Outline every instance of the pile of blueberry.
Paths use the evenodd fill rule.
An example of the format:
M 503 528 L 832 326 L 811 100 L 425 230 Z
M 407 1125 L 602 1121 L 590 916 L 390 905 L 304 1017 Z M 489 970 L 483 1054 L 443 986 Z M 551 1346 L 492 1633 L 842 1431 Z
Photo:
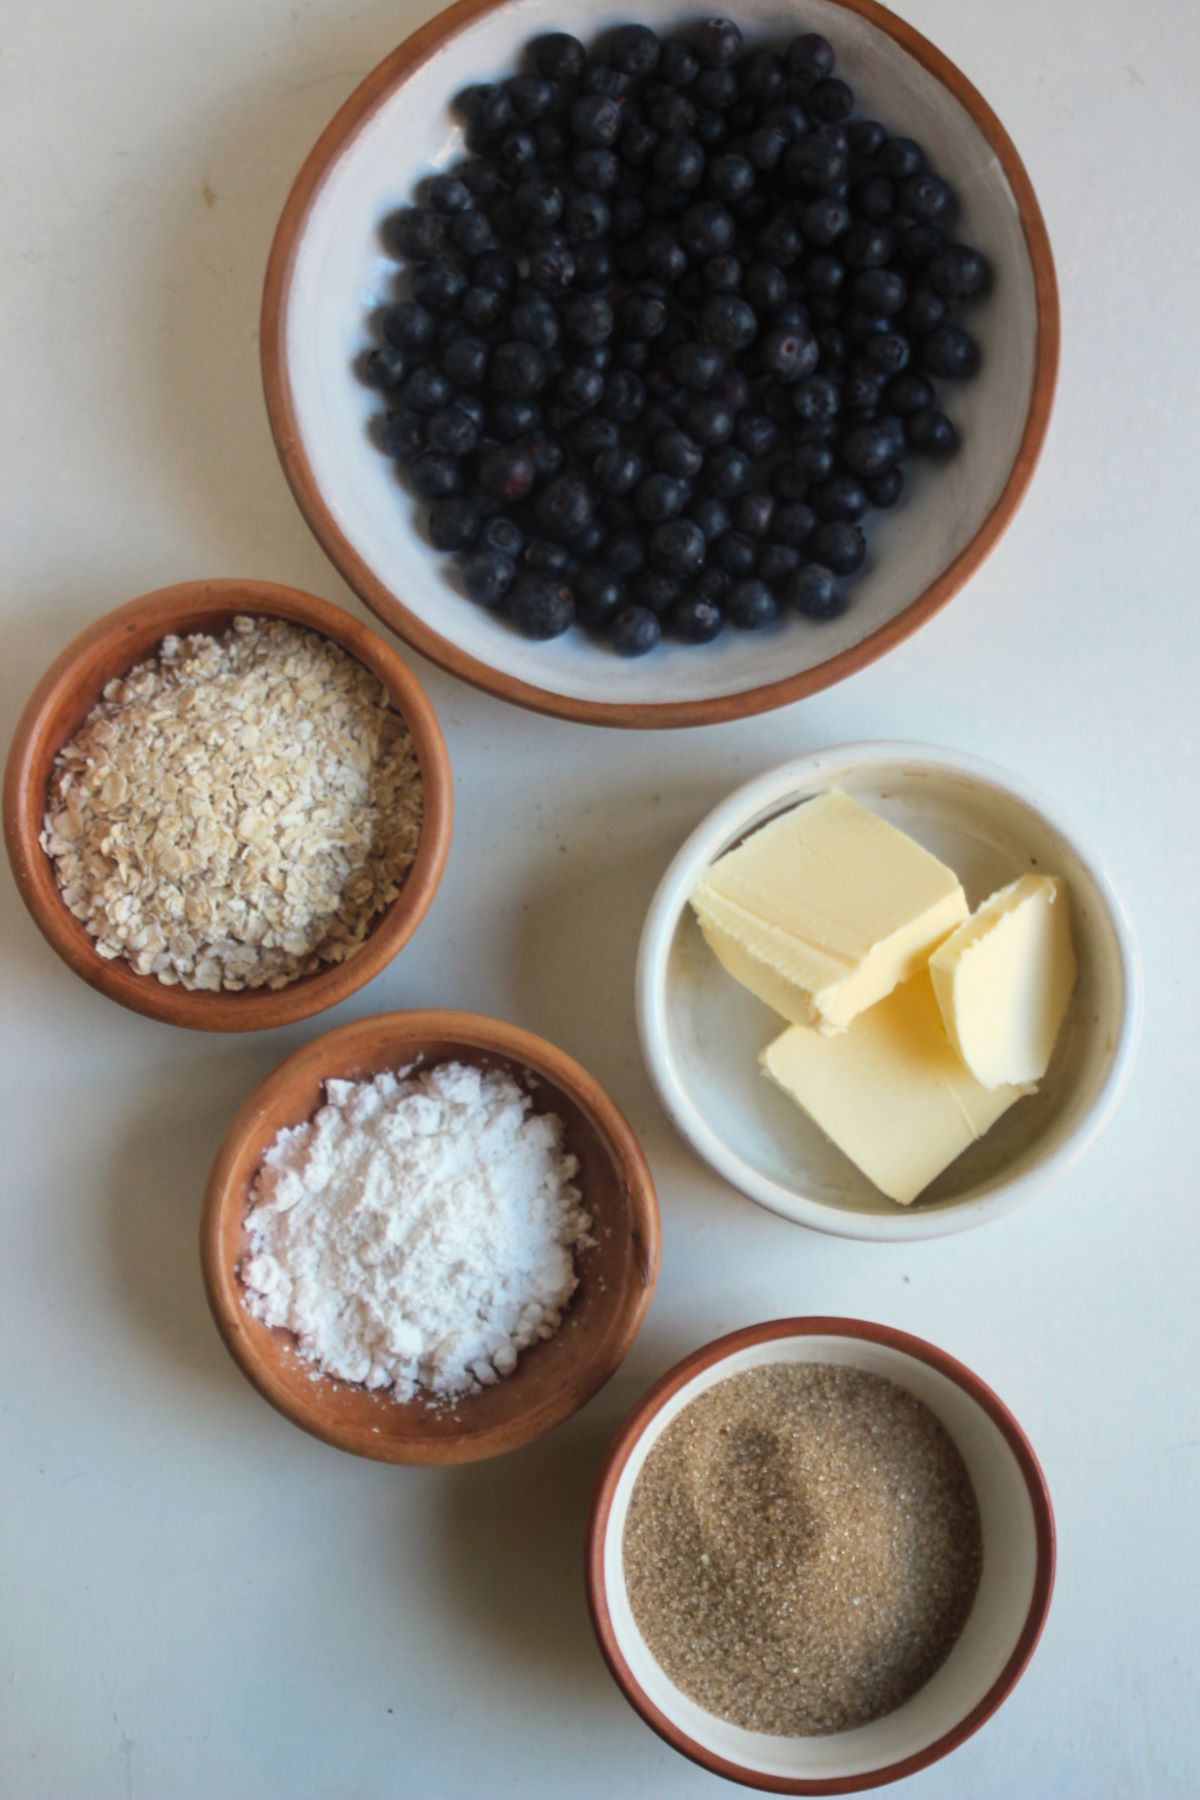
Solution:
M 387 397 L 379 440 L 426 503 L 431 543 L 457 559 L 467 593 L 535 639 L 554 638 L 576 620 L 627 656 L 652 650 L 665 629 L 686 643 L 710 642 L 724 627 L 763 628 L 791 608 L 813 621 L 837 616 L 865 556 L 864 517 L 900 497 L 908 457 L 948 458 L 959 442 L 932 384 L 972 375 L 980 350 L 954 315 L 990 283 L 984 256 L 954 239 L 955 195 L 914 141 L 853 115 L 855 101 L 823 36 L 801 34 L 783 51 L 745 48 L 736 24 L 712 19 L 665 43 L 643 25 L 615 29 L 593 54 L 569 34 L 544 35 L 529 45 L 527 71 L 460 95 L 470 159 L 427 181 L 419 203 L 388 220 L 388 242 L 409 263 L 408 294 L 382 313 L 383 343 L 366 357 L 365 379 Z

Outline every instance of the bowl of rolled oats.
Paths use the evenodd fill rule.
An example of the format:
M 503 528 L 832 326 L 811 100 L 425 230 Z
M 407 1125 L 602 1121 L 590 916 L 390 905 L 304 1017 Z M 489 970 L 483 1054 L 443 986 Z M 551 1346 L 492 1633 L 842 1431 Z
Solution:
M 99 619 L 67 648 L 37 686 L 16 729 L 4 778 L 4 828 L 9 857 L 23 901 L 51 946 L 87 983 L 136 1012 L 197 1029 L 244 1030 L 277 1026 L 323 1011 L 366 984 L 410 938 L 431 902 L 446 862 L 452 819 L 452 784 L 444 740 L 429 701 L 408 666 L 369 627 L 328 602 L 290 588 L 250 580 L 181 583 L 135 600 Z

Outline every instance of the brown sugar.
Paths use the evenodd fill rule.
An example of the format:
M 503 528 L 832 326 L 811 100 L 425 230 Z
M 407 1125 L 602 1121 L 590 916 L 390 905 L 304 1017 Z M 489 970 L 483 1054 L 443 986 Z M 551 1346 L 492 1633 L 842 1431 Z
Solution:
M 624 1569 L 632 1611 L 647 1646 L 675 1685 L 706 1710 L 747 1729 L 782 1735 L 814 1735 L 852 1729 L 892 1711 L 925 1685 L 964 1629 L 983 1564 L 977 1500 L 958 1448 L 930 1409 L 897 1384 L 848 1366 L 781 1362 L 732 1375 L 692 1401 L 658 1438 L 636 1481 L 624 1530 Z

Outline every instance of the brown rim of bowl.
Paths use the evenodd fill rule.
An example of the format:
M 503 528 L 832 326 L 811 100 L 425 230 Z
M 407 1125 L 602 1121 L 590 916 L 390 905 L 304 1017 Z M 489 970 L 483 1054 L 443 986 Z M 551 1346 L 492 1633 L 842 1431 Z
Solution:
M 617 1370 L 633 1344 L 656 1288 L 660 1260 L 661 1230 L 655 1183 L 643 1150 L 625 1115 L 592 1075 L 564 1051 L 531 1031 L 483 1015 L 436 1009 L 374 1015 L 324 1033 L 289 1055 L 248 1095 L 226 1131 L 210 1173 L 203 1202 L 199 1238 L 203 1281 L 211 1313 L 229 1354 L 259 1394 L 292 1423 L 335 1448 L 390 1463 L 436 1465 L 478 1460 L 521 1447 L 562 1423 L 589 1401 Z M 395 1057 L 431 1042 L 453 1044 L 519 1064 L 571 1099 L 603 1141 L 635 1224 L 629 1240 L 634 1276 L 616 1329 L 603 1345 L 603 1352 L 540 1402 L 485 1427 L 439 1438 L 402 1455 L 387 1438 L 339 1426 L 321 1414 L 319 1383 L 313 1383 L 313 1406 L 297 1405 L 273 1367 L 246 1338 L 241 1284 L 221 1241 L 228 1212 L 235 1205 L 244 1219 L 246 1198 L 263 1147 L 254 1141 L 264 1132 L 264 1115 L 284 1092 L 350 1069 L 357 1053 L 366 1057 L 364 1066 L 379 1067 L 370 1049 L 386 1038 Z M 487 1394 L 519 1394 L 520 1362 L 515 1373 Z M 248 1151 L 256 1158 L 247 1178 Z
M 911 635 L 945 605 L 973 575 L 1007 529 L 1030 483 L 1043 447 L 1053 401 L 1059 360 L 1060 314 L 1054 264 L 1045 223 L 1026 168 L 1000 119 L 966 76 L 923 35 L 874 0 L 833 0 L 889 35 L 957 99 L 986 138 L 1014 194 L 1033 271 L 1037 317 L 1037 344 L 1032 391 L 1020 444 L 1002 492 L 970 543 L 921 595 L 867 637 L 811 669 L 737 693 L 680 702 L 608 703 L 561 695 L 496 670 L 433 629 L 391 593 L 353 548 L 319 489 L 300 438 L 286 356 L 286 310 L 295 258 L 310 210 L 334 162 L 391 93 L 459 31 L 507 0 L 458 0 L 393 50 L 357 87 L 330 122 L 305 161 L 288 196 L 270 250 L 261 309 L 262 374 L 269 422 L 284 472 L 304 519 L 343 578 L 384 624 L 449 673 L 501 699 L 544 714 L 595 725 L 631 728 L 670 728 L 707 725 L 762 713 L 814 694 L 869 665 Z
M 1046 1622 L 1054 1583 L 1056 1547 L 1054 1516 L 1046 1480 L 1028 1437 L 995 1392 L 965 1365 L 928 1341 L 888 1326 L 852 1318 L 812 1316 L 766 1322 L 730 1333 L 694 1351 L 657 1381 L 624 1421 L 601 1467 L 594 1492 L 587 1533 L 586 1582 L 589 1610 L 601 1652 L 625 1698 L 644 1721 L 677 1752 L 720 1776 L 758 1790 L 789 1795 L 842 1795 L 885 1785 L 918 1772 L 958 1747 L 988 1720 L 1010 1693 L 1030 1660 Z M 816 1779 L 776 1777 L 755 1772 L 705 1749 L 656 1707 L 632 1673 L 618 1646 L 608 1606 L 604 1570 L 605 1539 L 616 1486 L 633 1449 L 653 1417 L 692 1377 L 750 1345 L 801 1336 L 832 1336 L 873 1342 L 905 1353 L 944 1374 L 975 1401 L 999 1429 L 1018 1463 L 1033 1510 L 1038 1559 L 1029 1610 L 1012 1654 L 984 1696 L 957 1725 L 919 1752 L 862 1775 Z
M 22 900 L 45 939 L 68 966 L 94 989 L 129 1009 L 162 1022 L 210 1031 L 258 1030 L 294 1022 L 336 1005 L 375 976 L 410 938 L 432 901 L 446 863 L 452 823 L 453 784 L 443 735 L 424 691 L 396 650 L 367 625 L 331 603 L 290 587 L 250 580 L 189 581 L 151 592 L 100 617 L 67 646 L 37 684 L 18 722 L 6 764 L 3 794 L 4 836 L 12 870 Z M 376 919 L 360 948 L 345 961 L 301 977 L 284 988 L 213 994 L 165 986 L 152 976 L 138 976 L 123 959 L 107 962 L 62 900 L 51 863 L 39 842 L 47 778 L 54 755 L 95 703 L 105 682 L 150 654 L 170 632 L 223 629 L 240 612 L 302 624 L 337 643 L 376 674 L 409 725 L 419 760 L 424 792 L 424 812 L 418 851 L 399 897 Z

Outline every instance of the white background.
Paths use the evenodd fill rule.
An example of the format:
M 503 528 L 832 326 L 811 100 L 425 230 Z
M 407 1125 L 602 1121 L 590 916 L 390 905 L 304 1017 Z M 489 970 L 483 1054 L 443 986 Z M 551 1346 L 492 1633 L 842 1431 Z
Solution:
M 977 1368 L 1015 1409 L 1041 1453 L 1058 1507 L 1060 1580 L 1043 1646 L 1013 1698 L 975 1740 L 905 1789 L 922 1800 L 1166 1800 L 1200 1792 L 1197 1644 L 1200 1406 L 1197 1395 L 1197 751 L 1200 535 L 1196 445 L 1200 12 L 1184 0 L 906 0 L 901 9 L 964 67 L 1008 123 L 1037 184 L 1058 256 L 1065 352 L 1055 420 L 1039 476 L 1008 538 L 950 610 L 880 666 L 791 711 L 697 734 L 608 735 L 524 716 L 422 667 L 449 741 L 460 808 L 447 881 L 412 947 L 368 989 L 323 1021 L 259 1037 L 204 1038 L 132 1017 L 86 989 L 57 962 L 0 881 L 4 1136 L 0 1164 L 0 1793 L 7 1800 L 442 1800 L 716 1796 L 722 1785 L 672 1754 L 626 1709 L 592 1646 L 579 1562 L 589 1481 L 616 1423 L 651 1379 L 698 1342 L 748 1321 L 799 1311 L 859 1313 L 926 1334 Z M 831 740 L 872 736 L 933 738 L 993 758 L 1049 791 L 1107 857 L 1140 925 L 1148 982 L 1147 1039 L 1120 1117 L 1083 1165 L 1015 1216 L 976 1234 L 903 1249 L 826 1240 L 771 1217 L 722 1187 L 672 1136 L 639 1065 L 630 988 L 637 931 L 656 880 L 684 833 L 735 784 Z M 351 603 L 294 509 L 274 459 L 259 393 L 255 320 L 266 245 L 290 181 L 318 130 L 360 77 L 424 15 L 419 5 L 279 0 L 6 0 L 0 72 L 3 186 L 3 709 L 10 722 L 45 663 L 98 611 L 183 576 L 273 577 Z M 370 1466 L 310 1441 L 263 1405 L 226 1357 L 204 1309 L 194 1242 L 203 1177 L 226 1122 L 249 1087 L 313 1031 L 377 1009 L 428 1004 L 466 1006 L 515 1020 L 564 1045 L 606 1082 L 643 1137 L 660 1185 L 666 1242 L 659 1294 L 625 1370 L 580 1417 L 535 1447 L 497 1463 L 441 1473 Z

